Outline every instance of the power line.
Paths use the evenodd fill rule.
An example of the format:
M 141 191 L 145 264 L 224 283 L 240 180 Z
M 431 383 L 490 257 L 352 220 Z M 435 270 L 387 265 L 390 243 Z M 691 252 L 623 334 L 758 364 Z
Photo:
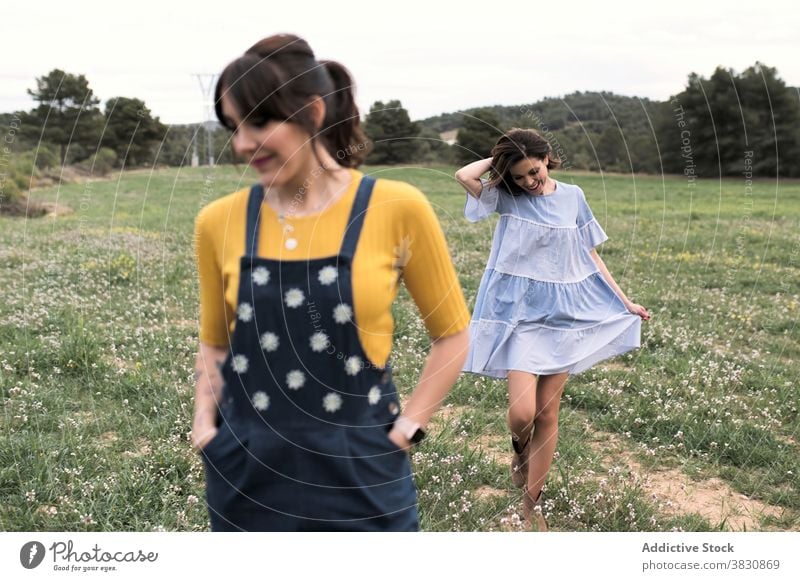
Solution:
M 192 75 L 198 79 L 204 99 L 204 126 L 206 138 L 206 150 L 208 158 L 208 165 L 212 167 L 215 165 L 212 141 L 212 133 L 209 128 L 209 121 L 211 121 L 211 102 L 216 81 L 218 75 L 207 73 L 196 73 Z M 196 139 L 195 146 L 192 162 L 193 167 L 197 158 Z

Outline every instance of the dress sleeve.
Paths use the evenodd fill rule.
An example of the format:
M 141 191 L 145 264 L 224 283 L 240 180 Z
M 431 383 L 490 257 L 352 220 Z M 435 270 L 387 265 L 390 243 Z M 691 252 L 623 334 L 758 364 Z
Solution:
M 587 249 L 593 249 L 609 239 L 608 237 L 594 216 L 590 208 L 582 190 L 578 188 L 578 213 L 576 222 L 579 229 L 580 238 Z
M 492 213 L 497 211 L 497 207 L 500 193 L 498 187 L 491 187 L 487 186 L 488 180 L 481 179 L 483 188 L 479 198 L 476 198 L 468 192 L 466 193 L 467 197 L 464 213 L 468 221 L 475 222 L 485 219 Z
M 228 346 L 228 331 L 224 309 L 224 293 L 222 272 L 218 262 L 214 241 L 208 227 L 208 209 L 204 208 L 197 217 L 195 223 L 195 254 L 199 279 L 200 326 L 199 333 L 200 342 L 209 345 L 220 347 Z
M 417 190 L 414 199 L 410 200 L 402 212 L 403 250 L 402 279 L 419 311 L 429 335 L 434 339 L 457 333 L 469 327 L 470 316 L 440 223 L 430 203 L 424 195 Z

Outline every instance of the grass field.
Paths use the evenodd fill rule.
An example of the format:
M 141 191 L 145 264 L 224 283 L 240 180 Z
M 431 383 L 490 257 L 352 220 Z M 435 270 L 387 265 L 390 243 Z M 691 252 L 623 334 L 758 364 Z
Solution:
M 650 309 L 654 318 L 643 326 L 642 348 L 571 378 L 564 396 L 557 456 L 545 490 L 547 517 L 553 529 L 574 531 L 749 530 L 800 530 L 799 417 L 800 385 L 800 183 L 759 181 L 750 188 L 743 179 L 688 181 L 683 178 L 562 173 L 556 178 L 581 185 L 610 239 L 600 253 L 627 294 Z M 197 347 L 196 281 L 192 249 L 193 219 L 202 205 L 253 180 L 232 167 L 128 172 L 113 179 L 35 191 L 31 199 L 69 206 L 73 213 L 34 220 L 0 218 L 0 392 L 3 404 L 0 450 L 0 531 L 207 530 L 201 460 L 189 449 L 194 355 Z M 423 530 L 514 530 L 520 527 L 521 494 L 510 485 L 505 383 L 465 374 L 453 389 L 426 442 L 413 453 Z M 495 219 L 469 225 L 462 216 L 463 194 L 452 179 L 454 168 L 372 168 L 366 170 L 378 176 L 409 181 L 427 193 L 439 215 L 471 307 L 489 250 Z M 427 336 L 408 296 L 403 292 L 395 305 L 396 329 L 393 359 L 400 390 L 412 389 L 428 348 Z

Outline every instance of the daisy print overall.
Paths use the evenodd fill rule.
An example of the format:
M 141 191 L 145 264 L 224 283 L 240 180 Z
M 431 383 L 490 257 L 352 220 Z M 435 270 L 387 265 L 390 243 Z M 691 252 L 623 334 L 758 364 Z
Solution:
M 360 182 L 339 255 L 305 261 L 282 261 L 257 257 L 259 213 L 264 193 L 260 184 L 251 189 L 248 205 L 245 254 L 241 260 L 237 318 L 229 355 L 222 369 L 224 384 L 218 432 L 202 451 L 206 470 L 207 499 L 212 531 L 304 531 L 327 530 L 362 531 L 417 531 L 416 492 L 407 455 L 386 437 L 400 409 L 389 366 L 378 368 L 367 359 L 358 335 L 354 314 L 351 267 L 375 180 L 365 175 Z

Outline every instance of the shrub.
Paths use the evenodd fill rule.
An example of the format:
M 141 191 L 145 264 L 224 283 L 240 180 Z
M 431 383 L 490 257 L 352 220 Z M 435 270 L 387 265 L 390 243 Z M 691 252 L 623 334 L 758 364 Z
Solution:
M 28 189 L 32 178 L 38 177 L 38 172 L 33 163 L 33 155 L 29 152 L 3 159 L 6 163 L 0 166 L 0 211 L 5 214 L 18 215 L 24 215 L 26 211 L 25 193 Z
M 0 211 L 4 211 L 9 205 L 18 203 L 22 197 L 22 191 L 19 187 L 15 179 L 16 175 L 13 166 L 6 171 L 0 170 Z
M 51 168 L 59 167 L 61 163 L 59 152 L 57 150 L 53 145 L 41 144 L 35 154 L 34 164 L 38 169 L 43 170 Z
M 106 147 L 101 147 L 98 151 L 82 164 L 86 169 L 90 170 L 93 174 L 103 176 L 112 171 L 117 161 L 117 155 L 115 151 Z
M 17 155 L 12 158 L 11 167 L 12 178 L 21 191 L 25 191 L 29 188 L 32 178 L 38 177 L 38 171 L 34 163 L 33 153 L 28 151 Z

